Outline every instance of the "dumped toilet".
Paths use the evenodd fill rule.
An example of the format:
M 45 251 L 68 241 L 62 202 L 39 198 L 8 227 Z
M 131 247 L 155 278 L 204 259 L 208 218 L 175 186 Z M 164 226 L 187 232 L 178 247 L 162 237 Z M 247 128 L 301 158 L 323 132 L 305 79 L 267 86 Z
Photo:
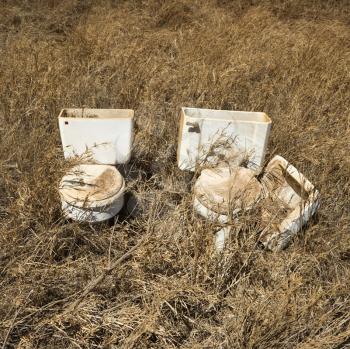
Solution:
M 259 198 L 261 190 L 260 184 L 255 177 L 261 170 L 264 163 L 266 149 L 272 122 L 266 113 L 258 112 L 217 110 L 183 107 L 180 113 L 180 120 L 178 154 L 178 167 L 183 170 L 194 171 L 199 168 L 200 174 L 194 186 L 194 210 L 205 218 L 223 223 L 227 223 L 229 214 L 236 214 L 241 210 L 250 208 Z M 240 166 L 244 161 L 247 168 Z M 202 165 L 210 167 L 201 169 Z
M 64 155 L 66 159 L 74 158 L 78 159 L 79 164 L 68 170 L 60 182 L 59 189 L 63 212 L 66 217 L 81 222 L 99 222 L 107 220 L 115 216 L 122 209 L 124 202 L 125 180 L 115 165 L 125 164 L 130 160 L 133 136 L 133 110 L 117 109 L 63 109 L 59 116 L 59 125 Z
M 286 247 L 293 238 L 316 212 L 319 206 L 319 193 L 311 183 L 293 166 L 281 156 L 275 156 L 264 169 L 264 161 L 271 125 L 271 120 L 265 113 L 216 110 L 193 108 L 182 108 L 180 118 L 178 153 L 178 167 L 183 170 L 196 171 L 199 175 L 194 185 L 193 191 L 194 195 L 193 204 L 194 210 L 205 219 L 221 224 L 222 228 L 215 234 L 214 241 L 217 251 L 222 251 L 231 234 L 231 226 L 238 222 L 241 212 L 260 206 L 260 216 L 259 240 L 267 249 L 278 251 Z
M 237 166 L 231 167 L 228 165 L 209 169 L 204 169 L 201 173 L 194 186 L 194 208 L 200 215 L 210 220 L 225 223 L 228 221 L 229 217 L 237 214 L 242 210 L 246 210 L 250 208 L 259 200 L 261 193 L 261 185 L 256 178 L 253 170 L 246 168 Z

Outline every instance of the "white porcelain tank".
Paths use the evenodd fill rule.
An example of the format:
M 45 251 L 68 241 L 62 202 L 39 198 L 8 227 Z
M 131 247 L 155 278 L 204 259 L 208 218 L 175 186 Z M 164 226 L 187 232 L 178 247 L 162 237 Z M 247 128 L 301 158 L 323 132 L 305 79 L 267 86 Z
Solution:
M 180 120 L 178 151 L 178 165 L 180 169 L 194 171 L 197 163 L 217 158 L 227 158 L 231 154 L 236 153 L 238 158 L 244 156 L 248 158 L 248 167 L 255 170 L 259 170 L 263 164 L 269 135 L 271 126 L 271 119 L 264 113 L 258 112 L 233 111 L 192 108 L 183 107 L 181 111 Z
M 65 158 L 86 156 L 89 161 L 99 164 L 108 164 L 113 165 L 126 163 L 130 160 L 133 136 L 133 121 L 134 111 L 126 109 L 103 109 L 70 108 L 66 109 L 62 109 L 59 115 L 59 126 L 64 154 Z

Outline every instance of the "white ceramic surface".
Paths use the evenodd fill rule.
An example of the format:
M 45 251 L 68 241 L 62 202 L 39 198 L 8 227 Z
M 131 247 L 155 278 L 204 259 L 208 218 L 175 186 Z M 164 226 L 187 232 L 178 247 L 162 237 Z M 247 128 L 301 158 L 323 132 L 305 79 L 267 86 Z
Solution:
M 125 185 L 124 180 L 118 170 L 113 166 L 107 165 L 87 164 L 83 164 L 74 167 L 63 177 L 60 183 L 59 192 L 61 199 L 63 212 L 65 216 L 77 221 L 94 222 L 108 220 L 117 214 L 123 206 L 124 202 L 124 195 Z
M 281 212 L 283 212 L 282 207 L 287 211 L 281 218 L 278 223 L 267 225 L 260 235 L 260 240 L 264 246 L 271 250 L 278 251 L 283 249 L 289 244 L 291 240 L 302 228 L 316 212 L 320 204 L 320 196 L 319 191 L 315 189 L 314 185 L 299 171 L 281 156 L 275 156 L 268 164 L 265 170 L 265 174 L 262 179 L 262 183 L 265 191 L 269 197 L 281 207 Z
M 123 195 L 115 199 L 115 201 L 108 205 L 99 207 L 95 207 L 92 209 L 77 207 L 63 200 L 62 201 L 62 208 L 63 212 L 66 217 L 76 221 L 83 222 L 87 222 L 92 223 L 105 221 L 112 218 L 119 213 L 124 204 L 124 199 Z
M 194 209 L 202 216 L 212 221 L 217 221 L 225 224 L 229 219 L 228 215 L 229 211 L 233 217 L 243 210 L 248 210 L 259 200 L 261 193 L 261 185 L 256 178 L 253 170 L 241 167 L 236 167 L 227 166 L 211 169 L 204 169 L 194 185 Z
M 218 252 L 222 252 L 224 249 L 227 242 L 229 241 L 231 233 L 231 227 L 229 226 L 225 226 L 227 227 L 224 227 L 215 233 L 214 238 L 214 242 L 216 251 Z
M 214 162 L 221 158 L 226 158 L 238 164 L 242 157 L 248 157 L 248 167 L 253 169 L 259 171 L 263 164 L 269 135 L 271 126 L 271 120 L 265 113 L 259 112 L 230 111 L 222 110 L 215 110 L 183 107 L 181 111 L 178 146 L 178 165 L 180 169 L 194 171 L 197 163 L 202 163 L 205 161 Z
M 89 109 L 81 108 L 75 109 L 70 108 L 61 110 L 59 117 L 59 126 L 64 154 L 65 158 L 78 157 L 83 157 L 80 161 L 89 161 L 100 164 L 122 164 L 128 162 L 130 158 L 133 138 L 133 121 L 134 111 L 125 109 Z

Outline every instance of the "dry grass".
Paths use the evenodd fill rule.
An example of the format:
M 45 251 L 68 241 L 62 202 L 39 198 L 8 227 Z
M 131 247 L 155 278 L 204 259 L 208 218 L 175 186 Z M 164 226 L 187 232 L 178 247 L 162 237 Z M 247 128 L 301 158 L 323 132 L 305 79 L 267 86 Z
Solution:
M 101 1 L 67 0 L 5 1 L 0 2 L 0 222 L 0 338 L 5 348 L 343 348 L 350 344 L 350 112 L 350 27 L 350 4 L 345 0 L 261 0 L 163 1 L 159 0 Z M 191 106 L 268 112 L 274 123 L 267 158 L 278 152 L 303 172 L 320 189 L 322 204 L 317 220 L 282 253 L 274 254 L 257 248 L 254 215 L 243 217 L 225 254 L 218 256 L 213 255 L 212 236 L 216 228 L 192 214 L 191 175 L 178 171 L 175 159 L 179 106 Z M 143 200 L 146 209 L 135 219 L 121 214 L 114 224 L 86 225 L 66 222 L 62 219 L 56 187 L 64 169 L 56 116 L 61 108 L 82 106 L 133 108 L 138 116 L 130 190 Z M 147 233 L 146 243 L 115 269 L 71 312 L 65 311 L 88 284 Z

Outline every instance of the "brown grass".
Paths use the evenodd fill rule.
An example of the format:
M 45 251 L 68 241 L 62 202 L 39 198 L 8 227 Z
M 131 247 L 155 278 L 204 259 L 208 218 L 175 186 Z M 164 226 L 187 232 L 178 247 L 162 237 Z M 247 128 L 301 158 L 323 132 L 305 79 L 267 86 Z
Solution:
M 181 1 L 141 0 L 119 1 L 65 0 L 5 1 L 0 2 L 0 261 L 0 340 L 6 348 L 343 348 L 350 344 L 350 92 L 350 4 L 345 0 L 271 0 L 253 1 L 237 0 Z M 322 205 L 316 220 L 282 253 L 269 253 L 256 247 L 257 232 L 253 213 L 243 218 L 223 256 L 214 256 L 212 238 L 215 227 L 192 214 L 191 176 L 176 169 L 176 153 L 178 114 L 181 106 L 264 111 L 273 119 L 268 158 L 277 153 L 287 158 L 317 186 L 322 195 Z M 136 136 L 129 189 L 144 202 L 144 210 L 134 219 L 122 213 L 114 224 L 86 225 L 63 221 L 56 189 L 65 167 L 59 139 L 57 116 L 61 107 L 99 107 L 134 108 L 136 115 Z M 64 311 L 99 274 L 145 235 L 147 242 L 116 268 L 71 312 Z

